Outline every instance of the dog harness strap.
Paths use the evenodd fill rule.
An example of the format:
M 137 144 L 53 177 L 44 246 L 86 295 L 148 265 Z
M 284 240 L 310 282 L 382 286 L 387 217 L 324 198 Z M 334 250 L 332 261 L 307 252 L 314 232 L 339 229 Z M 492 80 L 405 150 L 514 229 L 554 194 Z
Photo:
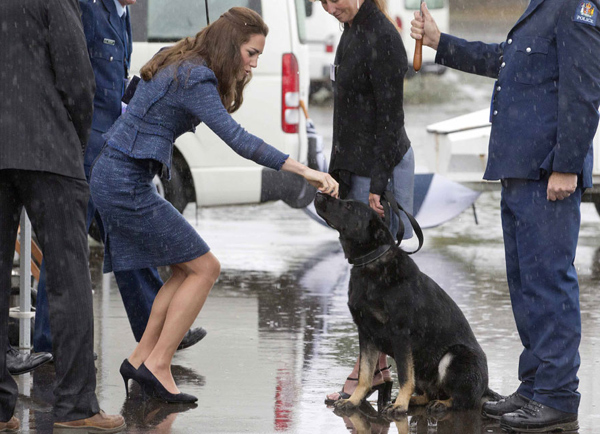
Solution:
M 419 241 L 419 245 L 417 249 L 412 252 L 406 252 L 409 254 L 413 254 L 417 252 L 422 248 L 424 240 L 422 229 L 414 217 L 403 208 L 396 200 L 391 191 L 386 190 L 382 197 L 385 202 L 383 203 L 384 207 L 388 207 L 390 211 L 386 212 L 385 217 L 386 224 L 389 228 L 389 222 L 391 218 L 390 212 L 394 212 L 399 218 L 399 227 L 397 235 L 397 245 L 399 246 L 403 238 L 404 232 L 404 225 L 400 216 L 400 211 L 402 211 L 408 218 Z

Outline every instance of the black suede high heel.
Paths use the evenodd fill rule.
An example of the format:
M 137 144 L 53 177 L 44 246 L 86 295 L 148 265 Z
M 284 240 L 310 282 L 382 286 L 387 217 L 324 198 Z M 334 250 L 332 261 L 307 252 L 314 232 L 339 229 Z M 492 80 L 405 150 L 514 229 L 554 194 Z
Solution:
M 126 397 L 129 397 L 128 381 L 131 379 L 139 383 L 138 378 L 138 371 L 126 358 L 122 363 L 119 371 L 123 378 L 125 385 L 126 393 Z
M 168 403 L 189 403 L 196 402 L 197 398 L 192 395 L 184 393 L 175 394 L 168 392 L 164 386 L 160 382 L 144 364 L 141 364 L 137 371 L 138 376 L 136 380 L 142 387 L 145 393 L 153 397 L 164 401 Z

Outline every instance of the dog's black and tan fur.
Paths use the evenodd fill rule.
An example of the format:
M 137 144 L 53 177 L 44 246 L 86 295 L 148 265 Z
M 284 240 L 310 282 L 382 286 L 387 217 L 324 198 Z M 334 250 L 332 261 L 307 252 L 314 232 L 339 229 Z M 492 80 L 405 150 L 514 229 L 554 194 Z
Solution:
M 486 397 L 498 399 L 498 395 L 489 390 L 487 362 L 486 357 L 461 310 L 442 288 L 420 270 L 408 254 L 395 245 L 393 237 L 380 217 L 365 204 L 355 201 L 346 201 L 319 194 L 315 202 L 317 212 L 332 227 L 340 232 L 340 240 L 348 259 L 365 257 L 376 251 L 382 252 L 389 246 L 389 250 L 376 259 L 362 266 L 353 266 L 350 280 L 348 305 L 358 329 L 360 350 L 360 368 L 357 388 L 349 399 L 336 402 L 336 409 L 351 410 L 359 406 L 372 387 L 372 380 L 380 350 L 394 358 L 398 369 L 399 393 L 394 403 L 385 410 L 390 417 L 400 416 L 407 411 L 409 405 L 429 405 L 432 410 L 477 408 Z

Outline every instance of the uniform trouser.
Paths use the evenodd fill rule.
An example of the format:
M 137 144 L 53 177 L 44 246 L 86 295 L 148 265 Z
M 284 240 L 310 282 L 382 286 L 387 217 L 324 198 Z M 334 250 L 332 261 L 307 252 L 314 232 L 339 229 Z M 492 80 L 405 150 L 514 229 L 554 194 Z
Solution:
M 67 421 L 88 418 L 100 411 L 95 393 L 96 381 L 93 353 L 93 314 L 91 284 L 88 263 L 87 233 L 85 229 L 85 210 L 89 195 L 89 189 L 86 181 L 45 172 L 18 170 L 0 170 L 0 340 L 0 345 L 5 348 L 11 273 L 15 243 L 22 207 L 26 209 L 43 253 L 47 258 L 48 277 L 47 284 L 49 311 L 56 370 L 54 416 L 56 421 Z M 0 386 L 0 421 L 12 415 L 16 398 L 16 386 L 8 374 L 5 363 L 5 351 L 0 351 L 0 370 L 2 380 Z
M 552 202 L 546 199 L 547 179 L 536 181 L 531 180 L 512 179 L 502 181 L 502 192 L 501 209 L 508 283 L 514 316 L 523 347 L 519 362 L 520 394 L 548 406 L 565 412 L 577 413 L 580 398 L 577 373 L 580 363 L 578 350 L 581 337 L 581 322 L 579 302 L 579 288 L 574 262 L 580 224 L 581 187 L 566 199 Z
M 415 164 L 412 146 L 406 153 L 401 161 L 394 168 L 387 189 L 392 192 L 395 198 L 405 211 L 412 214 L 414 193 L 414 174 Z M 350 189 L 345 199 L 353 199 L 369 204 L 369 199 L 370 185 L 371 179 L 367 177 L 352 175 Z M 410 239 L 414 233 L 410 222 L 404 213 L 401 213 L 401 217 L 404 227 L 404 239 Z M 395 238 L 399 227 L 399 218 L 393 213 L 391 213 L 390 225 L 389 229 Z
M 150 314 L 153 302 L 159 289 L 164 285 L 156 268 L 147 268 L 145 269 L 114 272 L 115 277 L 128 317 L 135 339 L 139 342 L 145 330 Z M 36 304 L 36 316 L 34 336 L 34 345 L 35 351 L 51 351 L 52 343 L 50 336 L 50 330 L 45 284 L 45 259 L 41 267 L 41 273 Z M 87 218 L 87 225 L 88 231 L 94 219 L 103 239 L 104 237 L 104 228 L 100 217 L 90 197 L 88 205 Z M 102 131 L 92 130 L 87 151 L 102 149 Z M 89 167 L 85 166 L 86 175 L 89 179 Z M 86 153 L 86 158 L 90 158 Z

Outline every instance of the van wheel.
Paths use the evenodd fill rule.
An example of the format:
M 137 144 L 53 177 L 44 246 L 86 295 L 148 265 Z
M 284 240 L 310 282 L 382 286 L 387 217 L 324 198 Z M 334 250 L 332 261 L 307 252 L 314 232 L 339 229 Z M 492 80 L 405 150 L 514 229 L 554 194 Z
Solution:
M 185 187 L 182 174 L 178 164 L 174 161 L 171 167 L 171 179 L 168 181 L 164 181 L 156 175 L 153 181 L 160 195 L 170 202 L 179 212 L 183 212 L 188 202 L 185 192 Z

